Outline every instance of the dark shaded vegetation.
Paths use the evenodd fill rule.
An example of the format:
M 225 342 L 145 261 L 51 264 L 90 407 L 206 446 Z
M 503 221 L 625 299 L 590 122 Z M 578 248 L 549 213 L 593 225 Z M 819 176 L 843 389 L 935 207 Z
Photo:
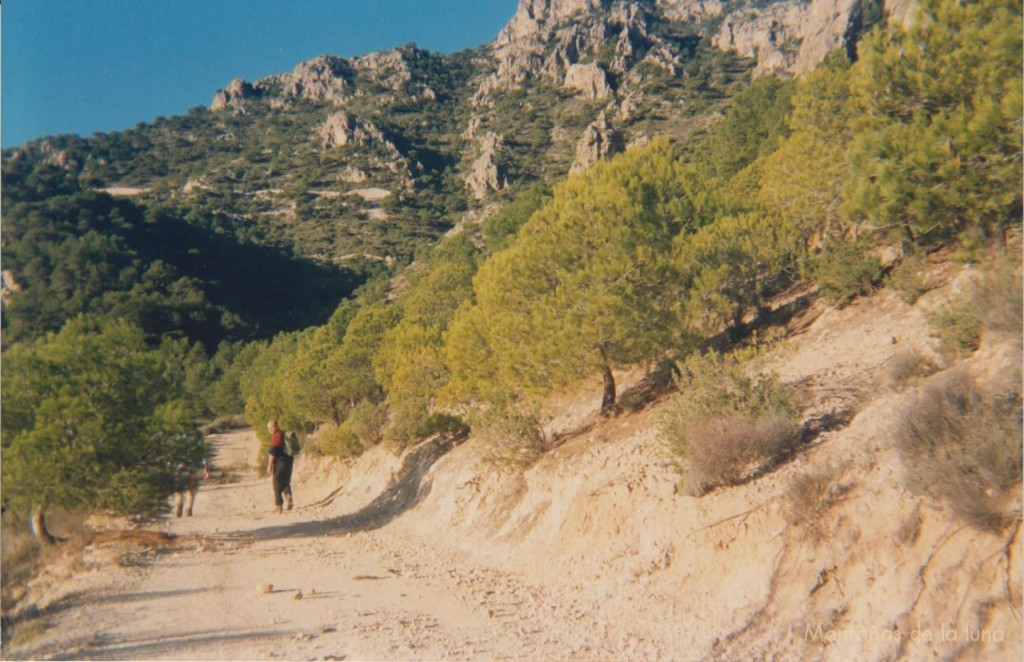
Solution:
M 10 292 L 3 316 L 5 344 L 27 341 L 60 328 L 68 319 L 82 313 L 119 317 L 138 323 L 153 342 L 168 335 L 200 342 L 211 351 L 222 341 L 252 340 L 321 323 L 366 277 L 352 270 L 294 257 L 280 250 L 243 241 L 213 218 L 201 225 L 188 221 L 172 208 L 147 207 L 79 187 L 75 179 L 52 165 L 28 173 L 18 172 L 17 163 L 5 170 L 3 184 L 3 259 L 17 289 Z

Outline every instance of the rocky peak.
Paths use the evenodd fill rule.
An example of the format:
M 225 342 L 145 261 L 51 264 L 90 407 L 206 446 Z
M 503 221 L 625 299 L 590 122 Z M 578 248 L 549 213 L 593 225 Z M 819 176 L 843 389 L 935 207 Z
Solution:
M 596 73 L 593 68 L 570 73 L 568 68 L 577 63 L 592 63 L 608 42 L 615 45 L 608 69 L 617 74 L 624 72 L 633 62 L 638 52 L 645 52 L 652 42 L 647 29 L 648 10 L 645 5 L 621 0 L 522 0 L 515 15 L 493 43 L 493 55 L 497 64 L 496 71 L 482 82 L 474 99 L 479 103 L 496 91 L 511 89 L 527 79 L 535 78 L 561 86 L 569 76 L 575 82 L 583 72 L 592 82 Z M 606 79 L 605 94 L 611 88 Z M 567 87 L 576 87 L 572 81 Z
M 342 103 L 351 96 L 351 84 L 349 80 L 353 73 L 351 64 L 347 59 L 335 56 L 323 55 L 299 64 L 290 74 L 283 75 L 279 80 L 283 85 L 283 96 L 304 99 L 316 102 Z
M 339 104 L 349 99 L 353 93 L 351 81 L 353 70 L 351 63 L 345 58 L 327 55 L 322 55 L 297 65 L 292 72 L 264 77 L 251 84 L 237 77 L 224 90 L 218 90 L 210 106 L 211 112 L 230 108 L 240 109 L 244 107 L 244 100 L 252 98 L 298 99 Z
M 430 56 L 429 52 L 419 49 L 413 43 L 386 51 L 374 52 L 353 60 L 353 66 L 359 74 L 389 89 L 399 93 L 407 91 L 410 83 L 415 83 L 413 93 L 429 98 L 434 98 L 435 94 L 427 85 L 414 81 L 414 65 L 417 60 Z
M 438 94 L 425 84 L 415 85 L 413 64 L 415 59 L 430 55 L 411 44 L 386 51 L 382 51 L 351 59 L 328 55 L 322 55 L 299 64 L 291 72 L 264 77 L 251 84 L 238 77 L 222 90 L 218 90 L 210 106 L 211 112 L 230 108 L 244 113 L 244 102 L 249 99 L 268 99 L 277 104 L 297 99 L 340 106 L 366 91 L 357 88 L 357 79 L 367 81 L 401 94 L 412 94 L 422 99 L 433 100 Z
M 499 34 L 495 42 L 498 47 L 529 40 L 554 24 L 561 22 L 582 12 L 597 9 L 607 10 L 611 4 L 610 0 L 520 0 L 516 13 Z
M 479 103 L 496 91 L 510 89 L 533 77 L 583 91 L 577 82 L 583 70 L 569 71 L 576 64 L 593 63 L 600 53 L 603 61 L 602 69 L 612 76 L 612 83 L 642 60 L 649 60 L 678 75 L 680 60 L 671 44 L 653 34 L 650 27 L 655 20 L 693 24 L 697 34 L 713 25 L 708 19 L 722 17 L 714 34 L 706 34 L 716 48 L 733 51 L 756 60 L 755 75 L 773 72 L 801 73 L 811 70 L 832 50 L 844 46 L 860 20 L 860 0 L 659 0 L 520 0 L 516 13 L 492 44 L 497 71 L 482 82 L 474 99 Z M 914 0 L 887 0 L 886 11 L 896 18 L 907 14 Z M 594 71 L 589 69 L 586 76 L 593 80 Z
M 245 99 L 259 96 L 254 87 L 239 77 L 232 80 L 226 88 L 217 91 L 210 106 L 210 111 L 218 111 L 230 108 L 239 109 L 243 108 Z

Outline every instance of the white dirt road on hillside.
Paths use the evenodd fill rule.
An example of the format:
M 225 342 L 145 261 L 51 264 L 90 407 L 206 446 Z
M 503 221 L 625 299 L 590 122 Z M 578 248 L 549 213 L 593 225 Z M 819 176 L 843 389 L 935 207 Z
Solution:
M 7 659 L 172 659 L 176 660 L 379 659 L 619 658 L 607 630 L 597 637 L 573 611 L 572 601 L 561 601 L 510 576 L 445 557 L 380 526 L 396 512 L 379 499 L 347 516 L 336 517 L 338 505 L 321 496 L 319 505 L 310 504 L 304 493 L 329 494 L 329 485 L 303 485 L 316 461 L 299 456 L 294 479 L 296 510 L 274 515 L 270 479 L 256 476 L 257 441 L 251 429 L 212 436 L 217 452 L 214 476 L 200 489 L 193 518 L 161 520 L 159 528 L 176 536 L 170 549 L 98 543 L 85 550 L 84 559 L 62 576 L 49 576 L 33 589 L 42 596 L 44 631 L 19 649 L 8 651 Z

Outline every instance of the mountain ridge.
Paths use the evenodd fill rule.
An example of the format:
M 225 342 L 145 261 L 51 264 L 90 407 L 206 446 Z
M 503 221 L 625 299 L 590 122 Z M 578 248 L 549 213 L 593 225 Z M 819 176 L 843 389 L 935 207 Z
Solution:
M 215 93 L 208 108 L 91 138 L 52 136 L 4 151 L 5 160 L 57 165 L 108 190 L 141 189 L 145 202 L 209 208 L 258 241 L 289 247 L 298 254 L 335 262 L 366 254 L 378 261 L 408 261 L 418 246 L 435 240 L 454 225 L 467 208 L 487 204 L 537 180 L 550 182 L 657 135 L 670 135 L 683 142 L 705 130 L 735 86 L 752 75 L 799 71 L 866 25 L 855 26 L 867 0 L 830 0 L 734 3 L 692 1 L 522 0 L 512 18 L 490 44 L 449 55 L 432 54 L 411 44 L 350 58 L 324 54 L 297 64 L 292 70 L 249 82 L 237 77 Z M 356 186 L 386 189 L 391 197 L 371 203 L 349 194 Z M 831 16 L 830 27 L 802 37 L 821 13 Z M 885 7 L 897 15 L 905 0 Z M 332 198 L 309 191 L 330 191 Z

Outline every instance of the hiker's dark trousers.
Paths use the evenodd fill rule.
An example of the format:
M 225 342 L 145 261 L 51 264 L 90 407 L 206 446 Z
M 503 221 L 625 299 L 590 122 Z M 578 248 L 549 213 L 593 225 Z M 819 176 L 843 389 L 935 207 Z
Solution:
M 274 458 L 273 467 L 273 483 L 275 503 L 276 507 L 280 507 L 284 504 L 283 494 L 291 495 L 291 489 L 290 485 L 293 463 L 293 457 L 288 455 L 282 455 Z

